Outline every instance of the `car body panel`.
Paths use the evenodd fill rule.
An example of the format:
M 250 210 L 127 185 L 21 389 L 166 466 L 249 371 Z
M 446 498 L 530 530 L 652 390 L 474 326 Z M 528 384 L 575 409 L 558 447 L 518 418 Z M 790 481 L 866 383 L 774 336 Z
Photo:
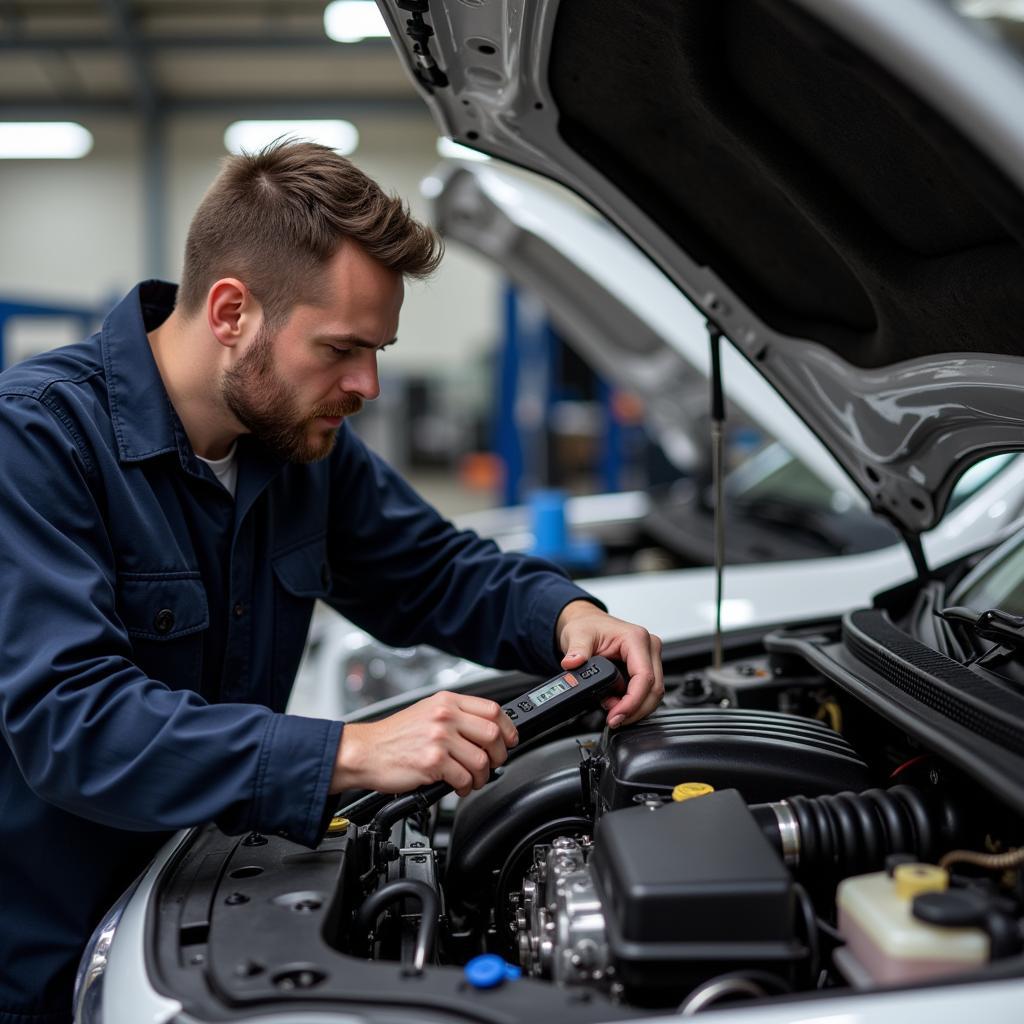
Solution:
M 1022 446 L 1024 413 L 1015 397 L 1024 380 L 1024 366 L 1006 339 L 1016 318 L 1004 319 L 1001 303 L 1016 304 L 1003 276 L 1022 256 L 1014 245 L 992 255 L 991 273 L 979 272 L 971 282 L 942 281 L 942 262 L 911 258 L 903 277 L 895 266 L 877 266 L 855 245 L 862 218 L 850 215 L 830 238 L 827 222 L 834 208 L 815 203 L 813 183 L 826 173 L 830 150 L 816 166 L 782 168 L 773 158 L 778 150 L 762 151 L 744 119 L 729 120 L 728 104 L 710 114 L 723 146 L 752 147 L 751 165 L 784 193 L 776 208 L 795 218 L 817 251 L 830 254 L 829 282 L 857 278 L 882 325 L 885 354 L 846 360 L 829 331 L 794 333 L 770 325 L 762 307 L 706 261 L 690 256 L 660 221 L 640 207 L 647 197 L 617 185 L 565 141 L 566 120 L 553 92 L 549 66 L 560 6 L 553 0 L 520 5 L 434 5 L 432 55 L 448 79 L 444 87 L 419 88 L 441 131 L 460 142 L 543 173 L 567 185 L 607 215 L 643 248 L 758 369 L 823 440 L 875 507 L 908 531 L 919 532 L 937 523 L 958 474 L 985 455 Z M 921 130 L 921 149 L 948 158 L 956 188 L 966 193 L 977 179 L 990 207 L 1005 193 L 1016 217 L 1024 184 L 1024 133 L 1018 113 L 1024 106 L 1024 81 L 1013 59 L 995 40 L 968 30 L 953 11 L 929 0 L 908 0 L 895 6 L 882 0 L 809 2 L 772 5 L 770 11 L 828 38 L 807 45 L 827 62 L 817 91 L 828 91 L 831 76 L 845 74 L 845 60 L 870 62 L 867 91 L 884 79 L 885 106 L 897 119 L 905 95 L 921 106 L 907 116 L 908 131 Z M 593 68 L 619 61 L 652 96 L 633 121 L 638 128 L 653 117 L 661 96 L 686 94 L 679 78 L 674 93 L 664 88 L 650 54 L 634 60 L 628 48 L 641 39 L 644 20 L 637 18 L 635 32 L 597 25 L 588 37 L 606 44 Z M 399 52 L 411 70 L 416 64 L 394 0 L 381 0 Z M 565 9 L 577 18 L 595 19 L 610 11 L 627 20 L 640 12 L 612 4 Z M 922 292 L 943 302 L 912 301 L 915 273 L 935 273 Z M 918 317 L 913 338 L 901 336 L 898 325 L 903 315 Z M 563 47 L 556 67 L 571 79 L 577 72 Z M 742 55 L 732 54 L 736 62 L 720 73 L 743 76 Z M 474 40 L 490 40 L 490 56 L 473 52 Z M 818 143 L 833 135 L 826 120 Z M 778 259 L 789 259 L 783 244 Z

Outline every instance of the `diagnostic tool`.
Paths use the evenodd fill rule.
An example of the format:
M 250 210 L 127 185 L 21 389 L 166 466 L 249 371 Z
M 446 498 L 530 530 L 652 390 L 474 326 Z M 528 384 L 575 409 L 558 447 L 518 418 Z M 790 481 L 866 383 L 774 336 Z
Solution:
M 567 721 L 596 704 L 605 693 L 625 685 L 617 667 L 608 659 L 598 656 L 590 659 L 577 669 L 565 671 L 504 705 L 502 709 L 515 725 L 522 739 L 531 739 Z
M 624 680 L 615 663 L 597 655 L 576 669 L 565 671 L 507 703 L 502 708 L 517 728 L 521 740 L 529 740 L 569 721 L 579 714 L 597 705 L 601 697 L 610 691 L 625 688 Z M 423 786 L 403 796 L 391 799 L 379 793 L 371 794 L 344 810 L 346 817 L 355 820 L 372 810 L 377 812 L 368 826 L 368 832 L 377 837 L 377 847 L 385 843 L 395 822 L 411 813 L 426 810 L 453 790 L 447 782 L 437 782 Z M 497 778 L 501 769 L 496 769 L 491 778 Z M 381 807 L 381 798 L 391 800 Z

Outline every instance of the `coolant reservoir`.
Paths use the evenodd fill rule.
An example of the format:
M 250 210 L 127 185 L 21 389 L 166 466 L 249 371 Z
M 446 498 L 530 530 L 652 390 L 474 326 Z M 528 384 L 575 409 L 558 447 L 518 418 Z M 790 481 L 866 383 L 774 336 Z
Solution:
M 942 891 L 948 887 L 948 873 L 929 864 L 900 864 L 891 877 L 884 871 L 843 880 L 837 891 L 838 928 L 847 945 L 835 952 L 836 964 L 850 983 L 858 987 L 905 983 L 948 975 L 977 967 L 989 961 L 990 939 L 981 929 L 972 927 L 949 928 L 930 925 L 917 920 L 911 910 L 914 897 L 924 892 Z

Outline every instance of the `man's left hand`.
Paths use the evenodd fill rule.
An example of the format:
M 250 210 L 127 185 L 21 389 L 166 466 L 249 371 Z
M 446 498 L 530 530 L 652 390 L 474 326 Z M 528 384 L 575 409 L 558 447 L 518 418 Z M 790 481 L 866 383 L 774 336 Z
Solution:
M 555 627 L 560 647 L 565 653 L 561 663 L 563 669 L 572 670 L 597 654 L 624 663 L 629 676 L 627 691 L 624 695 L 606 697 L 602 703 L 608 715 L 608 726 L 613 728 L 640 720 L 654 710 L 664 695 L 661 639 L 642 627 L 611 616 L 588 601 L 578 600 L 570 603 L 562 610 Z

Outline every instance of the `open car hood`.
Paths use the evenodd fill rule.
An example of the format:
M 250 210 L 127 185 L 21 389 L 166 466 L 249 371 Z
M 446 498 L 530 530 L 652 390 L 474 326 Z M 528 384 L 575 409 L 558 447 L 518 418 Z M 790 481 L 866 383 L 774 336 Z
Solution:
M 394 40 L 443 134 L 561 181 L 612 219 L 645 250 L 816 432 L 879 511 L 912 534 L 936 524 L 959 473 L 987 454 L 1024 447 L 1024 362 L 1018 337 L 1024 317 L 1024 70 L 982 23 L 957 13 L 967 0 L 720 0 L 714 3 L 527 0 L 516 3 L 461 0 L 379 0 Z
M 432 204 L 432 222 L 449 241 L 453 239 L 492 260 L 510 279 L 539 297 L 567 343 L 605 379 L 643 398 L 647 427 L 677 467 L 691 471 L 709 461 L 708 426 L 710 357 L 704 317 L 633 243 L 586 206 L 525 181 L 526 175 L 492 165 L 449 161 L 439 166 L 421 185 Z M 736 412 L 778 442 L 832 488 L 862 499 L 825 447 L 746 360 L 731 349 L 723 353 L 724 374 L 734 385 L 729 395 Z

